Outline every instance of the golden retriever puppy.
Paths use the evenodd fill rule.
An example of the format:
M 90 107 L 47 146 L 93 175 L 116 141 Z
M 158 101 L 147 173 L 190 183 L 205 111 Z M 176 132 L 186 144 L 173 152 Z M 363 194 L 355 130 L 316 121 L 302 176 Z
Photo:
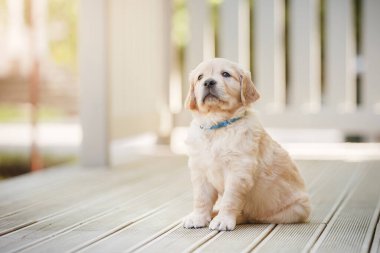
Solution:
M 255 88 L 251 80 L 250 72 L 244 70 L 236 64 L 225 59 L 217 58 L 201 63 L 190 73 L 190 87 L 186 103 L 187 108 L 191 110 L 193 117 L 186 142 L 188 147 L 189 159 L 188 163 L 191 173 L 194 203 L 193 212 L 184 219 L 183 224 L 184 228 L 199 228 L 207 226 L 214 230 L 233 230 L 237 224 L 246 223 L 295 223 L 307 221 L 310 213 L 310 204 L 303 180 L 296 166 L 286 151 L 266 133 L 254 113 L 250 109 L 250 105 L 259 98 L 259 94 Z M 219 196 L 219 213 L 212 219 L 213 206 Z

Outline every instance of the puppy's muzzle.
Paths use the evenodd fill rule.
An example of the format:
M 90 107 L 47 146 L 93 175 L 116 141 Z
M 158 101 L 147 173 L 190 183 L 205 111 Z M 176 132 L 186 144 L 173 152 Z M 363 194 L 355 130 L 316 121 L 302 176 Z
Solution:
M 217 82 L 214 79 L 210 78 L 203 83 L 204 87 L 203 91 L 202 102 L 205 103 L 206 99 L 209 98 L 214 98 L 218 99 L 219 97 L 217 92 L 216 87 Z
M 213 79 L 211 78 L 207 79 L 204 83 L 204 86 L 211 89 L 211 88 L 215 86 L 217 82 Z

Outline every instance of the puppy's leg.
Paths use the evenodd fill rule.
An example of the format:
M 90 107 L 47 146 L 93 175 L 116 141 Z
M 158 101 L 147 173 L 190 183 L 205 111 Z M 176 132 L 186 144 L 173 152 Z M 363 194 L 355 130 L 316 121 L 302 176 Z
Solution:
M 211 220 L 212 209 L 215 202 L 217 198 L 217 192 L 215 188 L 207 181 L 207 179 L 200 175 L 196 175 L 192 174 L 193 192 L 193 212 L 184 218 L 183 223 L 183 227 L 188 228 L 199 228 L 207 226 Z
M 242 174 L 238 175 L 230 174 L 227 178 L 225 185 L 225 190 L 221 201 L 220 210 L 218 214 L 211 222 L 209 228 L 213 230 L 233 230 L 237 223 L 240 224 L 246 222 L 246 220 L 242 212 L 247 194 L 253 185 L 253 181 L 249 175 L 244 175 Z

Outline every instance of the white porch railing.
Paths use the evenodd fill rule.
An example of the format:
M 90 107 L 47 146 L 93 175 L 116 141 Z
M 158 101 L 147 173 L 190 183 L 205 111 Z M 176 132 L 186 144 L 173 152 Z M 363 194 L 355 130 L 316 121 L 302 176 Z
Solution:
M 219 50 L 217 56 L 232 59 L 249 68 L 249 59 L 253 56 L 254 66 L 252 70 L 254 82 L 262 95 L 261 100 L 256 106 L 265 125 L 272 127 L 313 128 L 336 128 L 348 133 L 356 133 L 371 136 L 380 133 L 380 1 L 374 0 L 359 1 L 361 7 L 360 37 L 362 54 L 356 53 L 355 20 L 353 1 L 341 0 L 332 0 L 324 1 L 324 17 L 320 16 L 321 0 L 289 0 L 287 11 L 284 0 L 255 0 L 250 14 L 247 0 L 224 0 L 221 4 L 219 13 L 220 27 L 218 40 Z M 215 42 L 207 40 L 207 30 L 201 31 L 202 27 L 207 28 L 210 14 L 204 0 L 193 0 L 189 3 L 190 29 L 191 37 L 187 62 L 188 70 L 207 57 L 202 48 L 214 48 L 208 44 Z M 286 24 L 288 31 L 288 59 L 286 62 L 285 33 Z M 325 31 L 322 46 L 321 43 L 321 18 L 323 18 Z M 324 49 L 324 62 L 321 66 L 321 48 Z M 249 40 L 250 29 L 253 33 L 253 41 Z M 249 43 L 252 43 L 253 52 L 250 52 Z M 290 76 L 286 79 L 286 68 Z M 362 85 L 356 85 L 359 78 Z M 284 21 L 287 13 L 288 24 Z M 324 80 L 320 75 L 324 70 Z M 359 67 L 363 68 L 362 72 L 357 71 Z M 253 23 L 249 23 L 251 14 Z
M 211 4 L 205 0 L 187 0 L 190 39 L 186 47 L 185 70 L 180 77 L 177 64 L 171 41 L 171 0 L 81 0 L 81 76 L 83 91 L 83 105 L 82 110 L 84 131 L 83 136 L 84 163 L 107 163 L 108 155 L 104 148 L 113 139 L 141 131 L 161 131 L 167 134 L 171 127 L 188 125 L 189 113 L 180 108 L 187 91 L 188 84 L 179 80 L 187 80 L 187 72 L 205 59 L 216 56 L 233 60 L 252 70 L 254 81 L 262 96 L 256 107 L 265 126 L 283 128 L 332 128 L 341 130 L 347 134 L 362 134 L 373 140 L 380 130 L 380 0 L 351 1 L 341 0 L 223 0 L 218 8 L 218 36 L 214 36 L 215 28 L 211 21 Z M 359 16 L 352 13 L 359 5 L 361 12 Z M 103 109 L 94 114 L 94 110 L 99 106 Z M 361 17 L 359 27 L 353 24 Z M 355 28 L 360 28 L 358 37 Z M 93 92 L 94 98 L 88 98 Z M 320 10 L 323 2 L 324 10 Z

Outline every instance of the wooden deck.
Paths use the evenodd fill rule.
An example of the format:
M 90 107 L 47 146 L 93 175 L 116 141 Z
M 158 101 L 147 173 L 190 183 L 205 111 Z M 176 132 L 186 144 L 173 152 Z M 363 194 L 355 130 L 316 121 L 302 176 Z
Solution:
M 181 218 L 191 211 L 191 188 L 185 157 L 165 157 L 145 158 L 120 167 L 106 170 L 101 168 L 87 169 L 71 167 L 55 169 L 0 182 L 0 252 L 200 252 L 372 252 L 379 252 L 380 230 L 379 216 L 380 208 L 380 162 L 302 161 L 298 162 L 311 194 L 313 209 L 310 223 L 285 225 L 267 224 L 254 224 L 238 226 L 236 230 L 229 232 L 219 232 L 206 229 L 183 229 L 180 224 Z

